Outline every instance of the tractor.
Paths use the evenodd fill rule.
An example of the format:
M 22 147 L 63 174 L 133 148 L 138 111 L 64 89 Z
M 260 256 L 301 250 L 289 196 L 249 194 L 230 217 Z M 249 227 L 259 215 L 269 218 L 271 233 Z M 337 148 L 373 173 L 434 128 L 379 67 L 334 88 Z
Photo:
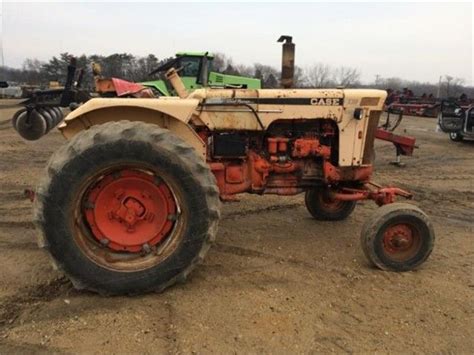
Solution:
M 206 52 L 178 52 L 175 57 L 151 72 L 150 76 L 159 73 L 163 73 L 172 68 L 181 68 L 180 76 L 187 90 L 191 91 L 197 88 L 202 88 L 203 86 L 224 88 L 227 87 L 249 89 L 261 89 L 261 81 L 257 79 L 232 75 L 218 73 L 213 71 L 212 67 L 214 56 Z M 139 83 L 145 86 L 151 88 L 159 95 L 170 96 L 173 94 L 172 88 L 168 87 L 165 80 L 155 80 Z M 202 67 L 203 57 L 206 57 L 207 67 Z M 207 78 L 200 73 L 207 70 Z
M 360 236 L 361 248 L 371 264 L 386 271 L 408 271 L 419 267 L 431 254 L 435 239 L 434 227 L 427 215 L 413 204 L 396 202 L 397 197 L 411 199 L 413 194 L 396 187 L 384 187 L 372 182 L 375 140 L 387 93 L 381 90 L 363 89 L 293 89 L 292 84 L 294 65 L 294 45 L 288 36 L 283 40 L 282 89 L 208 87 L 208 55 L 201 56 L 197 81 L 205 86 L 189 91 L 174 65 L 166 69 L 167 86 L 178 96 L 140 97 L 83 97 L 71 65 L 64 91 L 37 92 L 14 117 L 14 126 L 30 139 L 38 139 L 61 120 L 58 128 L 67 141 L 50 158 L 35 192 L 30 194 L 34 202 L 34 220 L 37 227 L 39 245 L 48 251 L 57 267 L 67 275 L 75 287 L 106 295 L 135 294 L 153 291 L 161 291 L 179 281 L 183 281 L 203 258 L 216 238 L 222 202 L 237 200 L 241 193 L 288 195 L 304 194 L 304 203 L 310 215 L 318 221 L 342 221 L 351 215 L 359 200 L 373 200 L 379 207 L 364 224 Z M 62 107 L 70 106 L 72 110 L 63 120 L 56 108 L 58 101 Z
M 365 89 L 271 89 L 201 88 L 188 92 L 176 69 L 172 67 L 166 71 L 166 78 L 178 97 L 139 98 L 92 98 L 69 113 L 58 127 L 67 141 L 49 160 L 35 195 L 34 212 L 40 246 L 48 250 L 58 268 L 70 278 L 75 287 L 110 295 L 161 291 L 179 281 L 183 281 L 204 257 L 216 237 L 222 201 L 233 201 L 240 193 L 288 195 L 303 193 L 307 210 L 316 220 L 337 221 L 346 219 L 353 211 L 358 201 L 370 199 L 380 206 L 363 226 L 360 239 L 363 251 L 371 263 L 383 270 L 406 271 L 415 269 L 427 259 L 433 248 L 435 236 L 432 224 L 426 214 L 413 204 L 395 202 L 397 196 L 410 199 L 413 195 L 399 188 L 380 186 L 372 182 L 374 139 L 386 96 L 386 91 Z M 207 56 L 202 56 L 200 66 L 207 67 Z M 204 70 L 199 79 L 204 83 L 207 76 Z

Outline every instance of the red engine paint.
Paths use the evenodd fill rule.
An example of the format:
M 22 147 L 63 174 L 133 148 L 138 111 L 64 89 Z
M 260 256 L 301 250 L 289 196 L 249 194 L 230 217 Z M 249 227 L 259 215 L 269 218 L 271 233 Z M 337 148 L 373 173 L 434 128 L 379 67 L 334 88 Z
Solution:
M 331 152 L 330 147 L 326 146 L 320 144 L 320 141 L 316 138 L 299 138 L 294 141 L 292 153 L 292 157 L 302 158 L 310 156 L 320 156 L 325 159 L 329 159 Z
M 398 188 L 390 187 L 381 187 L 373 188 L 369 183 L 373 170 L 373 165 L 368 165 L 349 167 L 338 167 L 331 163 L 331 147 L 320 143 L 319 137 L 304 137 L 292 139 L 285 137 L 268 137 L 266 141 L 267 151 L 260 154 L 253 150 L 249 150 L 246 158 L 229 161 L 221 159 L 207 161 L 214 174 L 223 200 L 236 200 L 235 195 L 243 192 L 262 194 L 293 195 L 303 192 L 313 186 L 304 179 L 309 166 L 320 173 L 319 184 L 324 183 L 331 188 L 331 199 L 335 201 L 352 201 L 368 199 L 374 200 L 377 204 L 382 205 L 394 202 L 397 195 L 411 199 L 411 194 Z M 335 135 L 334 127 L 328 123 L 323 130 L 322 137 L 331 137 Z M 413 147 L 414 143 L 409 136 L 406 140 L 396 142 Z M 343 186 L 355 183 L 362 187 L 356 189 Z M 207 142 L 208 132 L 200 132 L 200 136 Z M 316 159 L 320 159 L 319 163 Z
M 268 153 L 267 157 L 250 150 L 245 159 L 233 161 L 210 161 L 209 165 L 216 178 L 221 196 L 224 200 L 233 200 L 233 195 L 245 192 L 264 194 L 292 195 L 303 192 L 306 188 L 311 187 L 305 179 L 305 167 L 310 163 L 314 163 L 314 159 L 319 158 L 323 161 L 317 165 L 320 169 L 320 176 L 326 183 L 334 183 L 346 181 L 368 181 L 372 172 L 372 166 L 352 167 L 342 169 L 335 166 L 330 163 L 331 150 L 329 146 L 322 145 L 317 137 L 308 137 L 291 140 L 285 137 L 271 137 L 267 139 Z M 333 134 L 329 130 L 328 135 Z

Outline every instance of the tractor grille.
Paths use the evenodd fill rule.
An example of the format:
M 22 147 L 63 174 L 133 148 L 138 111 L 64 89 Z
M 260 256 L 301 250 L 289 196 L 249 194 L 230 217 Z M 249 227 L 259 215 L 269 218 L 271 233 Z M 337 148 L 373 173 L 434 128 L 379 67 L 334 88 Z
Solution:
M 381 111 L 371 111 L 369 115 L 367 131 L 364 150 L 363 157 L 363 164 L 371 164 L 373 160 L 375 134 L 378 126 L 379 120 L 381 115 Z

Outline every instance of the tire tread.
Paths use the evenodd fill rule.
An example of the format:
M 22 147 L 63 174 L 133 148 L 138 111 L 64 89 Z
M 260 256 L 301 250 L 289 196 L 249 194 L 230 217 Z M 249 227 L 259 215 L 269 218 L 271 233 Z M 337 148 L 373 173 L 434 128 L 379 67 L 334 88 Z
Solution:
M 207 221 L 208 229 L 205 235 L 201 250 L 185 269 L 167 282 L 156 286 L 153 290 L 159 293 L 179 280 L 184 281 L 191 271 L 195 268 L 199 261 L 203 259 L 216 237 L 221 205 L 216 180 L 209 168 L 195 152 L 195 150 L 181 139 L 175 136 L 171 132 L 156 125 L 142 122 L 118 121 L 94 126 L 75 135 L 70 141 L 55 152 L 47 164 L 46 171 L 37 188 L 37 197 L 34 204 L 34 222 L 40 232 L 37 235 L 38 246 L 48 250 L 47 238 L 44 232 L 44 205 L 49 196 L 50 187 L 54 177 L 72 160 L 96 144 L 104 144 L 104 142 L 137 140 L 148 143 L 152 146 L 164 146 L 180 157 L 180 161 L 192 172 L 190 177 L 198 184 L 202 186 L 205 193 L 205 199 L 209 212 L 205 217 Z M 85 289 L 103 294 L 112 294 L 94 287 L 85 280 L 78 280 L 71 275 L 67 274 L 76 289 Z M 60 270 L 65 270 L 61 262 L 53 257 L 54 262 Z

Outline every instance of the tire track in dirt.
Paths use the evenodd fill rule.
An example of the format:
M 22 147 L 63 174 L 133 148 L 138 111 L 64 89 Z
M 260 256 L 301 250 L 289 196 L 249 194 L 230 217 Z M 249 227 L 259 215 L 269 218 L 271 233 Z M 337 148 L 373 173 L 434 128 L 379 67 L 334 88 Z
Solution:
M 179 347 L 178 336 L 177 330 L 175 322 L 176 316 L 176 312 L 173 305 L 169 302 L 165 302 L 165 308 L 167 312 L 167 317 L 165 327 L 165 337 L 168 341 L 168 347 L 167 352 L 170 354 L 177 354 L 181 352 Z
M 6 119 L 8 120 L 4 120 L 0 121 L 0 130 L 3 130 L 9 128 L 13 129 L 12 123 L 11 119 Z
M 15 228 L 34 229 L 35 227 L 32 221 L 15 221 L 7 220 L 5 221 L 0 221 L 0 228 Z
M 230 219 L 235 217 L 239 217 L 251 215 L 256 214 L 273 212 L 277 211 L 281 211 L 293 209 L 298 207 L 302 207 L 300 203 L 290 203 L 292 204 L 274 205 L 260 208 L 229 212 L 228 213 L 224 213 L 222 218 L 221 219 L 221 220 Z
M 45 345 L 37 344 L 19 343 L 3 339 L 0 345 L 0 354 L 20 354 L 25 355 L 29 354 L 33 355 L 38 354 L 70 354 L 66 352 L 59 348 Z
M 24 207 L 0 207 L 0 215 L 5 214 L 8 212 L 12 212 L 15 213 L 17 212 L 22 213 L 26 212 L 27 213 L 31 212 L 32 208 L 30 207 L 26 207 L 26 206 Z
M 288 258 L 247 248 L 220 242 L 216 242 L 213 246 L 214 251 L 240 256 L 262 258 L 272 260 L 276 263 L 286 263 L 296 267 L 303 268 L 306 270 L 310 269 L 318 271 L 322 269 L 335 273 L 346 278 L 351 278 L 354 276 L 342 268 L 327 265 L 327 264 L 313 260 L 310 262 L 292 258 Z M 362 270 L 356 271 L 361 275 L 368 275 Z
M 45 284 L 35 285 L 24 289 L 12 296 L 6 297 L 0 304 L 0 334 L 7 330 L 26 309 L 36 306 L 44 302 L 52 301 L 65 293 L 72 290 L 72 287 L 69 281 L 65 277 L 61 277 L 52 280 Z
M 15 190 L 2 186 L 2 189 L 9 190 L 11 191 L 0 192 L 0 199 L 3 203 L 8 202 L 18 201 L 22 201 L 26 199 L 23 191 L 12 191 L 10 190 Z
M 6 241 L 0 240 L 0 249 L 6 250 L 9 249 L 23 250 L 38 251 L 40 250 L 36 242 L 32 240 L 32 241 L 23 242 L 13 241 Z

